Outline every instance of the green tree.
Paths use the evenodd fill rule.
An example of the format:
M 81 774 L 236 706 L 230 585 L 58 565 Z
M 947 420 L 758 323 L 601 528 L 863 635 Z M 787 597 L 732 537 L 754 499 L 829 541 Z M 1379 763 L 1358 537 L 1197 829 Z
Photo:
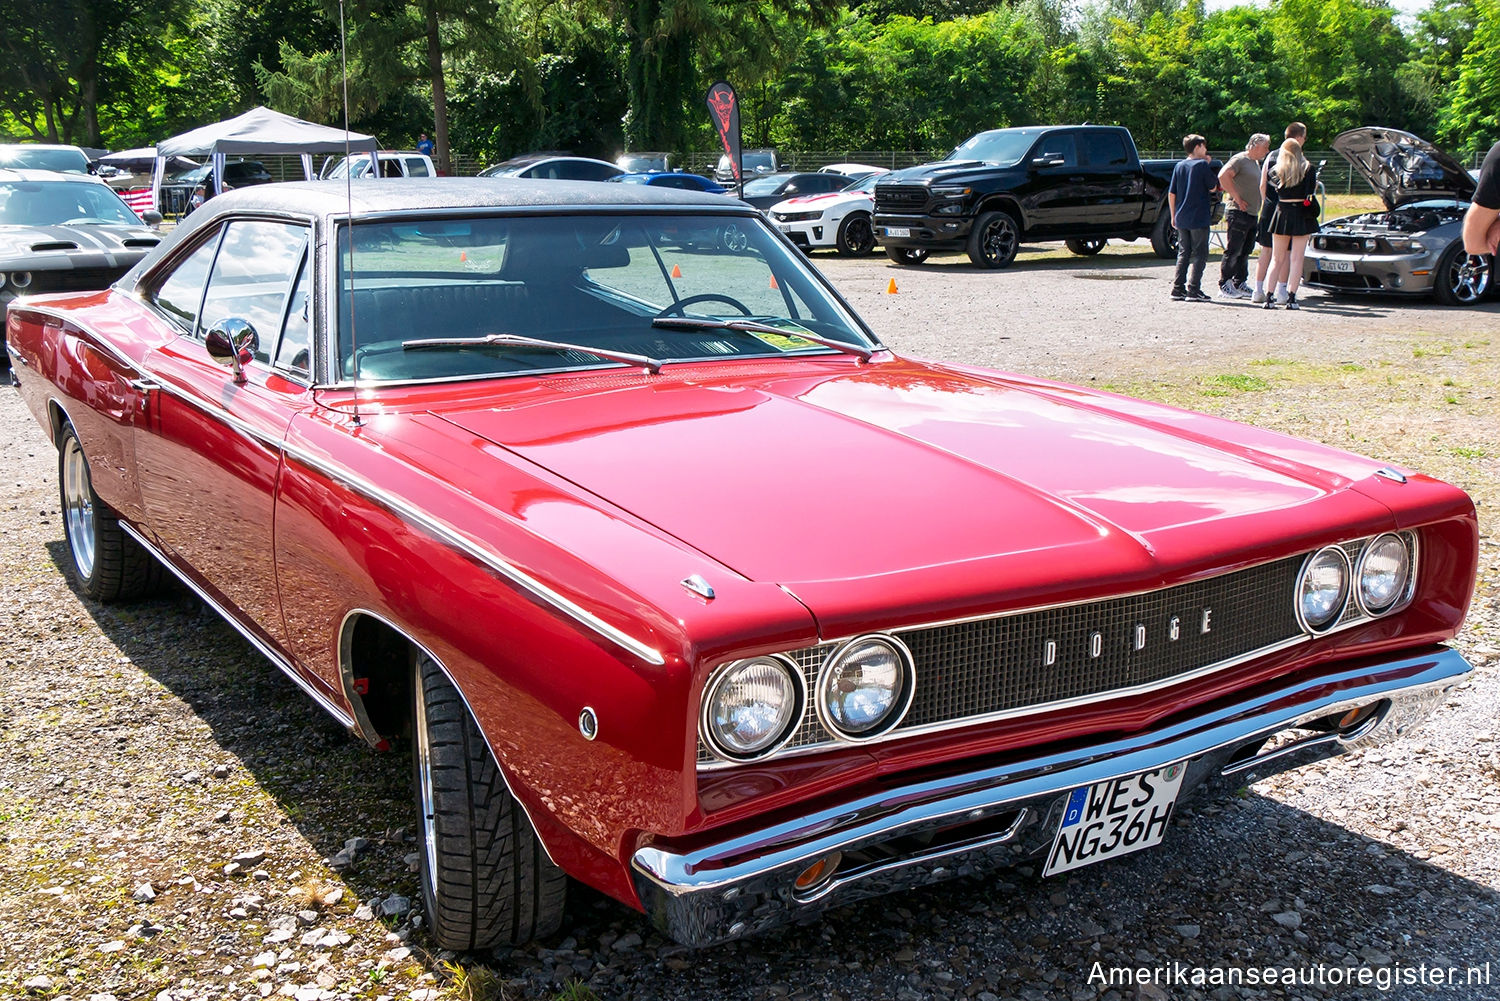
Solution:
M 1440 137 L 1448 147 L 1466 155 L 1483 152 L 1500 139 L 1500 0 L 1474 0 L 1475 19 L 1472 36 L 1463 50 L 1451 96 L 1441 113 Z

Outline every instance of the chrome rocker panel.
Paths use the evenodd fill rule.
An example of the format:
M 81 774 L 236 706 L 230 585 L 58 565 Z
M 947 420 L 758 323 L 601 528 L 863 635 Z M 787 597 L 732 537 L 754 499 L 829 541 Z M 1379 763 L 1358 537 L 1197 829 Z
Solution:
M 1424 720 L 1473 668 L 1454 650 L 1437 647 L 1353 668 L 1336 665 L 1326 673 L 1141 734 L 1089 748 L 1039 755 L 1012 763 L 899 787 L 701 848 L 681 851 L 654 845 L 641 848 L 632 857 L 633 881 L 645 910 L 660 931 L 687 945 L 702 946 L 750 935 L 781 924 L 808 919 L 826 908 L 862 898 L 1026 862 L 1051 847 L 1070 790 L 1187 761 L 1182 793 L 1211 781 L 1239 786 L 1311 762 L 1394 739 Z M 793 888 L 799 872 L 830 852 L 856 852 L 874 848 L 866 859 L 808 892 Z M 1380 707 L 1345 731 L 1288 733 L 1271 749 L 1261 750 L 1268 737 L 1376 702 Z

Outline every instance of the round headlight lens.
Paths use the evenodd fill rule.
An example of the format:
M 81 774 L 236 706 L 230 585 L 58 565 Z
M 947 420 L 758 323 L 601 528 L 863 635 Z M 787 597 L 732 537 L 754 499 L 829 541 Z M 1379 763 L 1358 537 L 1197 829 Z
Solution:
M 30 272 L 18 271 L 10 274 L 10 279 L 13 286 L 18 289 L 24 289 L 30 286 L 32 282 L 32 276 Z
M 1350 582 L 1350 568 L 1348 560 L 1342 549 L 1331 546 L 1314 553 L 1305 563 L 1299 581 L 1297 598 L 1299 615 L 1309 631 L 1319 632 L 1333 625 L 1344 610 L 1348 598 Z
M 1393 534 L 1384 534 L 1375 538 L 1365 549 L 1359 563 L 1359 602 L 1364 611 L 1371 615 L 1381 615 L 1398 603 L 1405 594 L 1411 578 L 1411 559 L 1409 550 L 1401 538 Z
M 800 672 L 790 662 L 778 657 L 767 656 L 738 661 L 724 668 L 711 683 L 705 702 L 704 729 L 706 739 L 718 753 L 733 759 L 744 759 L 767 753 L 791 734 L 802 715 L 804 698 Z
M 853 740 L 869 739 L 887 731 L 899 723 L 911 702 L 914 686 L 914 673 L 909 652 L 893 637 L 867 636 L 852 640 L 832 655 L 820 671 L 817 687 L 817 711 L 825 726 L 836 735 Z

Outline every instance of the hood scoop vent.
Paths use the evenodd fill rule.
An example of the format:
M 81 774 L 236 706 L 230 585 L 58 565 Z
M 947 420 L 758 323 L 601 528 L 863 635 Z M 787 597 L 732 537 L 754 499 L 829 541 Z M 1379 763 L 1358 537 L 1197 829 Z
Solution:
M 79 249 L 76 243 L 64 241 L 46 241 L 32 244 L 30 249 L 34 252 L 63 251 L 75 250 Z
M 159 239 L 145 238 L 128 238 L 123 241 L 124 246 L 128 248 L 143 248 L 147 249 L 156 247 L 159 243 Z

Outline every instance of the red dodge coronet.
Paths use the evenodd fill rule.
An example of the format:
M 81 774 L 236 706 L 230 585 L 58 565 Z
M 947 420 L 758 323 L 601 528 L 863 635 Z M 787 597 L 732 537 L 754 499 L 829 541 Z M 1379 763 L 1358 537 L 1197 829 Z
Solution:
M 1201 786 L 1237 784 L 1406 732 L 1471 669 L 1449 646 L 1471 598 L 1478 543 L 1474 507 L 1463 491 L 1408 470 L 1230 422 L 1037 379 L 900 358 L 887 350 L 793 246 L 748 208 L 681 191 L 583 183 L 430 179 L 395 185 L 278 184 L 216 197 L 107 292 L 21 298 L 8 309 L 8 350 L 22 394 L 57 446 L 68 554 L 81 591 L 98 601 L 139 597 L 173 572 L 338 720 L 377 748 L 410 737 L 428 922 L 439 945 L 464 950 L 524 940 L 559 927 L 570 877 L 646 911 L 662 931 L 694 945 L 738 937 L 863 896 L 1024 861 L 1049 875 L 1160 843 L 1177 800 Z M 732 224 L 748 234 L 742 247 L 683 238 Z

